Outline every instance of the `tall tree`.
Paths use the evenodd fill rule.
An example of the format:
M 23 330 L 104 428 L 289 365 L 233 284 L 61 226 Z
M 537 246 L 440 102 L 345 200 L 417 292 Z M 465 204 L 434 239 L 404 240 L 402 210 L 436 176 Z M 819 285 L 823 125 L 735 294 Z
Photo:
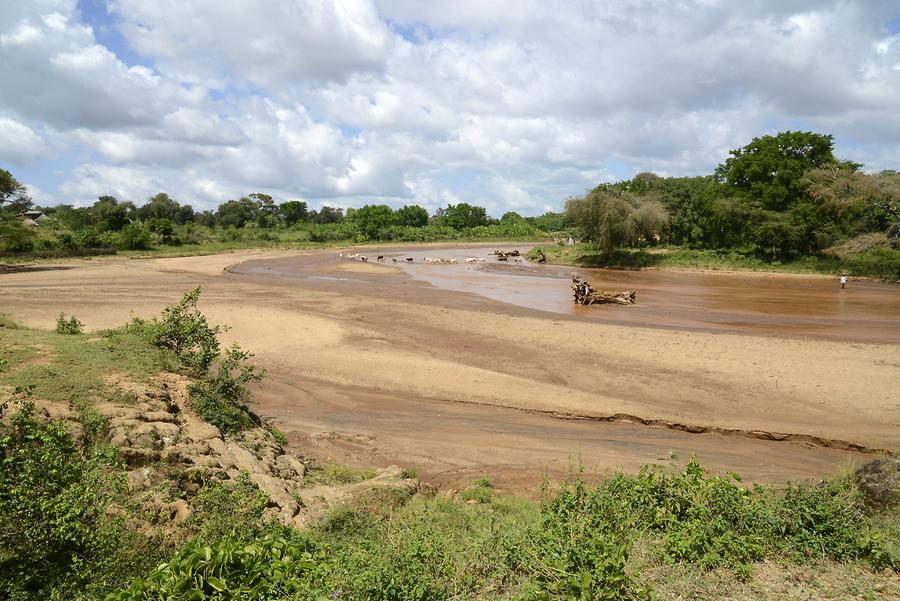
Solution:
M 460 203 L 456 205 L 448 205 L 443 214 L 443 224 L 458 230 L 486 225 L 488 221 L 485 208 L 471 205 L 464 203 Z
M 335 208 L 328 206 L 324 206 L 318 211 L 310 214 L 310 220 L 317 224 L 338 223 L 344 220 L 343 210 L 339 208 Z
M 642 197 L 602 184 L 583 197 L 569 199 L 566 204 L 567 213 L 582 231 L 585 238 L 593 243 L 601 252 L 608 253 L 623 245 L 652 241 L 663 232 L 668 220 L 668 215 L 660 203 L 655 199 Z
M 419 227 L 427 225 L 429 217 L 427 210 L 420 206 L 416 205 L 406 205 L 397 210 L 395 214 L 395 220 L 398 225 L 412 227 Z
M 866 229 L 882 231 L 891 237 L 900 238 L 900 173 L 893 171 L 885 171 L 875 174 L 861 174 L 853 165 L 814 170 L 808 174 L 809 192 L 812 197 L 823 204 L 825 208 L 835 212 L 840 217 L 852 216 L 856 213 Z
M 14 212 L 19 212 L 27 210 L 32 206 L 32 199 L 28 196 L 26 187 L 13 177 L 13 175 L 8 171 L 0 169 L 0 209 L 5 208 L 11 209 Z
M 765 210 L 785 211 L 791 204 L 804 196 L 804 187 L 802 177 L 807 171 L 837 163 L 833 153 L 833 136 L 811 133 L 786 131 L 773 136 L 769 135 L 753 139 L 748 145 L 730 152 L 731 157 L 716 168 L 716 177 L 739 194 L 758 204 Z
M 157 219 L 167 219 L 174 222 L 182 206 L 163 191 L 149 198 L 148 202 L 139 209 L 139 214 L 142 220 Z
M 352 215 L 348 210 L 348 218 L 358 227 L 360 232 L 368 239 L 376 239 L 380 237 L 380 232 L 394 223 L 394 214 L 392 209 L 386 205 L 383 204 L 379 205 L 366 205 L 352 212 Z
M 308 219 L 309 215 L 307 204 L 305 201 L 295 200 L 290 200 L 282 203 L 278 206 L 278 211 L 281 218 L 285 224 L 289 226 Z

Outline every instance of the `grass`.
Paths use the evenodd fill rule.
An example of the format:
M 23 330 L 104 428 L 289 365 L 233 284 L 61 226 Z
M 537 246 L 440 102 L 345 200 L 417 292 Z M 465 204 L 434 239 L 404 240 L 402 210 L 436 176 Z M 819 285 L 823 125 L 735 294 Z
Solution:
M 20 329 L 24 326 L 18 322 L 8 315 L 4 313 L 0 313 L 0 329 Z
M 116 333 L 101 336 L 61 334 L 28 329 L 11 330 L 0 327 L 0 346 L 4 347 L 3 356 L 10 364 L 0 376 L 0 383 L 14 387 L 33 385 L 33 396 L 52 401 L 70 402 L 77 405 L 91 402 L 95 398 L 111 394 L 110 388 L 104 378 L 113 373 L 123 373 L 137 380 L 146 380 L 153 374 L 172 368 L 170 359 L 163 353 L 133 335 Z
M 542 246 L 531 251 L 529 258 L 537 258 L 537 249 L 545 253 L 549 263 L 628 270 L 639 270 L 644 268 L 725 271 L 753 271 L 785 273 L 838 275 L 844 272 L 857 276 L 876 277 L 893 281 L 900 279 L 900 251 L 883 250 L 873 254 L 849 255 L 843 258 L 806 256 L 788 261 L 769 261 L 750 251 L 728 250 L 693 249 L 677 247 L 659 247 L 635 249 L 622 249 L 608 255 L 601 254 L 588 244 L 578 244 L 574 246 Z
M 852 480 L 844 479 L 783 490 L 741 487 L 732 480 L 705 476 L 692 461 L 682 474 L 668 475 L 650 471 L 635 475 L 618 475 L 592 489 L 577 480 L 545 496 L 540 504 L 500 494 L 472 504 L 442 494 L 431 498 L 382 491 L 333 510 L 322 522 L 303 531 L 287 532 L 283 538 L 257 538 L 251 558 L 215 567 L 209 574 L 229 574 L 227 584 L 232 592 L 254 585 L 262 575 L 274 582 L 289 574 L 290 589 L 267 591 L 269 599 L 547 599 L 723 599 L 748 600 L 805 598 L 890 599 L 900 594 L 900 585 L 888 575 L 900 565 L 900 555 L 881 573 L 884 560 L 842 555 L 881 531 L 862 510 Z M 201 583 L 206 564 L 190 559 L 203 549 L 186 547 L 177 558 L 116 599 L 163 599 L 183 577 L 179 570 L 189 567 Z M 227 537 L 205 557 L 229 557 L 242 547 L 230 544 Z M 897 511 L 879 514 L 895 525 L 900 520 Z M 772 527 L 785 529 L 780 537 L 764 532 Z M 268 560 L 288 554 L 290 562 Z M 491 490 L 482 481 L 475 489 Z
M 368 468 L 363 468 L 333 463 L 328 463 L 321 466 L 308 466 L 303 482 L 304 486 L 321 485 L 333 485 L 350 484 L 373 478 L 376 474 L 375 470 Z

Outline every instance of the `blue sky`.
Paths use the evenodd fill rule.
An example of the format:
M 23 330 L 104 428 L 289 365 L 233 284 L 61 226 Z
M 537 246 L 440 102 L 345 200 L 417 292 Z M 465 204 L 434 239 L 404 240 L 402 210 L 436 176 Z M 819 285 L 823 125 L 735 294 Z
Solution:
M 672 2 L 561 0 L 436 0 L 426 3 L 410 0 L 255 0 L 164 3 L 153 0 L 37 0 L 0 6 L 0 143 L 0 165 L 28 185 L 37 203 L 86 205 L 105 193 L 140 203 L 160 190 L 202 209 L 259 190 L 280 199 L 303 198 L 313 206 L 360 206 L 367 203 L 420 204 L 432 210 L 461 200 L 481 204 L 497 217 L 509 209 L 528 215 L 561 208 L 564 200 L 598 184 L 650 171 L 663 175 L 702 175 L 753 137 L 790 128 L 834 134 L 837 155 L 863 163 L 869 171 L 896 167 L 900 149 L 900 9 L 896 2 L 809 1 L 736 3 L 711 0 Z

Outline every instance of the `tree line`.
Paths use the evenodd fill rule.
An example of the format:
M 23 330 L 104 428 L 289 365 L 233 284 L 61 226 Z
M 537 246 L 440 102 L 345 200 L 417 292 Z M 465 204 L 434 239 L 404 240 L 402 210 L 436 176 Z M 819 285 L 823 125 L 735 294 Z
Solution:
M 279 240 L 284 235 L 292 241 L 326 242 L 331 241 L 403 240 L 412 241 L 451 239 L 461 234 L 489 237 L 534 237 L 540 232 L 559 230 L 571 224 L 563 214 L 550 212 L 542 216 L 525 218 L 510 211 L 498 219 L 490 217 L 485 208 L 463 202 L 447 205 L 431 214 L 423 207 L 414 204 L 395 209 L 383 203 L 345 209 L 327 206 L 314 210 L 303 200 L 288 200 L 278 203 L 268 194 L 256 193 L 220 204 L 215 210 L 196 211 L 190 204 L 183 204 L 163 192 L 153 195 L 141 206 L 105 194 L 85 208 L 66 205 L 35 207 L 23 186 L 8 171 L 0 170 L 4 192 L 0 206 L 0 252 L 21 253 L 58 249 L 73 252 L 104 248 L 138 250 L 158 245 L 174 246 L 225 240 Z M 50 228 L 24 227 L 24 212 L 37 209 L 48 217 Z M 37 236 L 47 231 L 53 235 Z
M 59 250 L 76 255 L 94 249 L 143 249 L 161 245 L 198 244 L 236 240 L 310 242 L 387 240 L 423 241 L 482 238 L 541 238 L 552 232 L 589 241 L 600 253 L 611 254 L 619 248 L 664 245 L 695 249 L 729 249 L 771 260 L 788 261 L 809 256 L 865 254 L 900 265 L 900 174 L 892 170 L 865 174 L 860 164 L 835 158 L 832 135 L 792 131 L 756 138 L 742 148 L 736 149 L 709 175 L 690 177 L 662 177 L 646 171 L 624 181 L 600 184 L 582 196 L 568 199 L 564 210 L 528 218 L 511 211 L 496 220 L 482 207 L 462 202 L 429 212 L 415 203 L 395 209 L 383 203 L 345 209 L 325 206 L 313 211 L 304 200 L 277 201 L 262 192 L 223 202 L 214 210 L 199 211 L 160 192 L 140 206 L 105 195 L 86 208 L 63 205 L 40 208 L 50 219 L 51 227 L 25 228 L 16 216 L 33 207 L 26 190 L 8 171 L 0 170 L 0 253 L 21 253 Z

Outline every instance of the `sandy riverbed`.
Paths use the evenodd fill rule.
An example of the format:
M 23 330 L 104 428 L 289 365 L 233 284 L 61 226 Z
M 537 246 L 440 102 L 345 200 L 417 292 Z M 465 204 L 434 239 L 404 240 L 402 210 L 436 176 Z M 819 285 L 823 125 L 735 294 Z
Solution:
M 255 353 L 270 375 L 257 393 L 258 407 L 308 453 L 364 464 L 398 463 L 412 466 L 439 482 L 457 482 L 485 472 L 511 488 L 532 488 L 547 468 L 554 476 L 579 461 L 591 474 L 666 460 L 674 453 L 682 462 L 694 451 L 709 468 L 734 470 L 759 480 L 782 481 L 833 472 L 843 463 L 865 458 L 845 445 L 897 449 L 900 444 L 900 348 L 893 312 L 900 306 L 900 288 L 866 283 L 842 299 L 800 278 L 774 293 L 785 310 L 757 311 L 740 299 L 741 280 L 724 279 L 706 309 L 680 277 L 676 308 L 667 323 L 665 306 L 656 302 L 673 283 L 644 281 L 646 320 L 615 308 L 622 315 L 559 311 L 475 295 L 459 284 L 436 282 L 389 261 L 404 249 L 390 248 L 386 264 L 346 262 L 333 251 L 299 252 L 254 251 L 174 259 L 77 261 L 0 274 L 0 309 L 31 326 L 51 328 L 59 311 L 76 314 L 90 329 L 117 326 L 133 315 L 151 316 L 195 285 L 203 285 L 202 309 L 213 321 L 231 326 L 227 336 Z M 567 283 L 551 270 L 524 274 L 566 289 Z M 428 253 L 486 253 L 478 248 L 447 250 L 431 247 Z M 791 301 L 792 294 L 815 299 L 805 310 Z M 769 435 L 793 435 L 789 441 L 760 440 Z M 729 311 L 728 289 L 738 296 Z M 609 274 L 615 285 L 628 275 Z

